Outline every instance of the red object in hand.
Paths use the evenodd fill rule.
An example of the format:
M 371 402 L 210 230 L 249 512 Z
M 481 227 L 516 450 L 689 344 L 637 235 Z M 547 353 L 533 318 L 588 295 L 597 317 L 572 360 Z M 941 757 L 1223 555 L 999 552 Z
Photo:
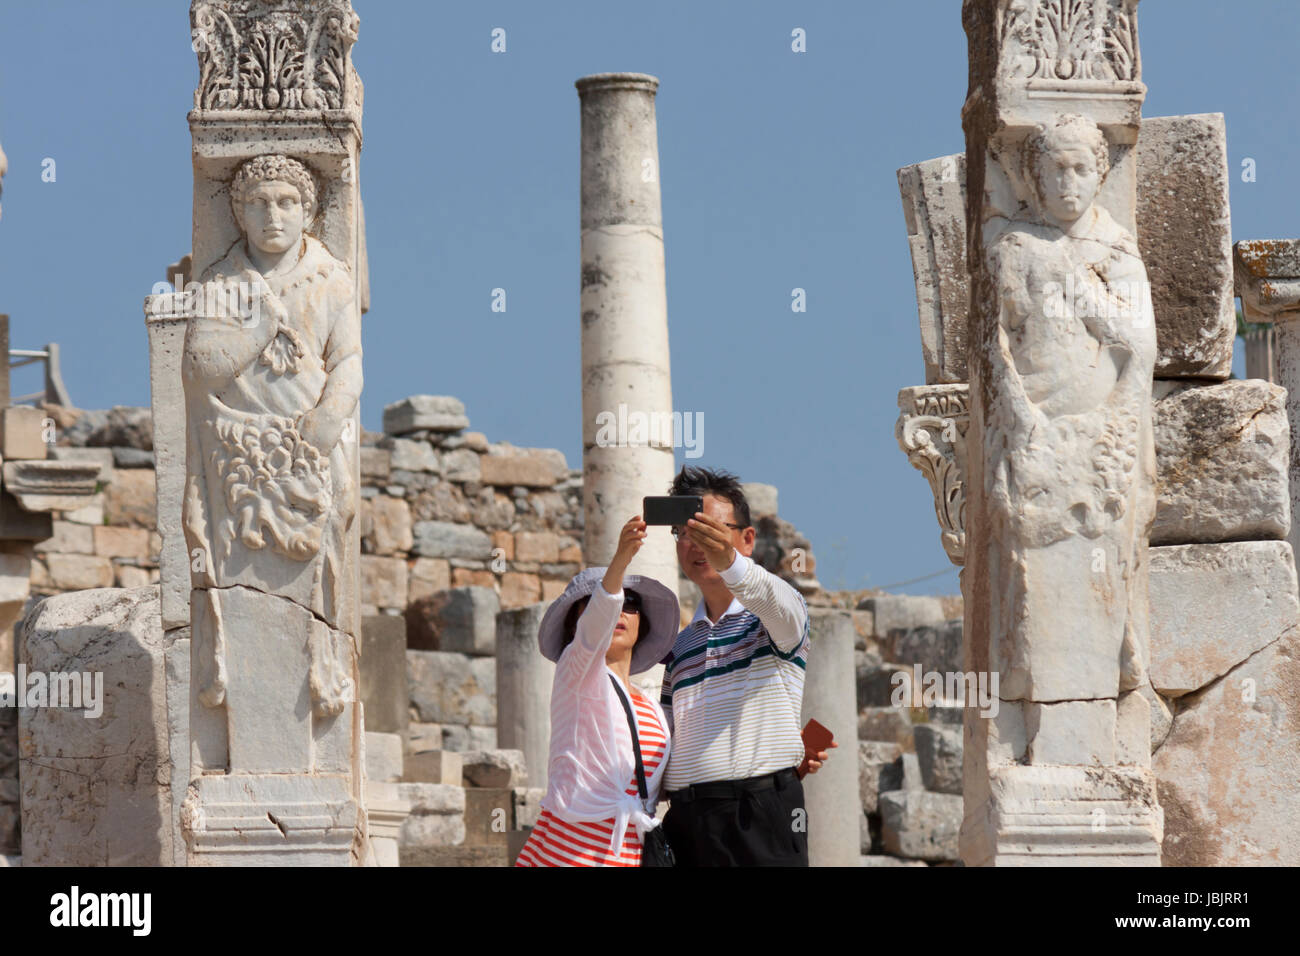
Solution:
M 805 757 L 797 769 L 797 775 L 801 780 L 808 772 L 808 765 L 812 756 L 828 748 L 835 741 L 832 732 L 814 719 L 810 719 L 803 729 L 801 734 L 806 753 Z

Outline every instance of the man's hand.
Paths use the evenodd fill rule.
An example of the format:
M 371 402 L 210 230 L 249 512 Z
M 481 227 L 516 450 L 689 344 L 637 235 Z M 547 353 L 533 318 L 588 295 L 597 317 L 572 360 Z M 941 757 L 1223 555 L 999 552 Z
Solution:
M 816 773 L 828 759 L 828 755 L 827 751 L 821 751 L 815 752 L 806 750 L 805 757 L 808 761 L 808 765 L 807 770 L 808 774 Z M 833 742 L 828 745 L 828 749 L 837 748 L 840 744 Z
M 687 524 L 687 536 L 704 554 L 710 566 L 717 572 L 725 571 L 735 561 L 736 551 L 731 542 L 731 531 L 726 524 L 700 511 Z

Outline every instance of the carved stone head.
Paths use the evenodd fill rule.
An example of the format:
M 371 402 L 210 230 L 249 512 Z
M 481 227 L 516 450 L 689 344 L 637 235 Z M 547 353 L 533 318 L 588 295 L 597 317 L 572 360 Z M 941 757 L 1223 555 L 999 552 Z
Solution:
M 239 227 L 249 243 L 265 253 L 280 254 L 300 243 L 316 213 L 316 186 L 310 171 L 303 163 L 285 155 L 269 154 L 256 157 L 241 165 L 231 184 L 232 211 Z
M 1041 125 L 1026 139 L 1022 152 L 1022 171 L 1039 215 L 1049 223 L 1066 228 L 1080 218 L 1092 204 L 1109 170 L 1109 152 L 1106 137 L 1093 121 L 1079 114 L 1059 114 L 1051 125 Z

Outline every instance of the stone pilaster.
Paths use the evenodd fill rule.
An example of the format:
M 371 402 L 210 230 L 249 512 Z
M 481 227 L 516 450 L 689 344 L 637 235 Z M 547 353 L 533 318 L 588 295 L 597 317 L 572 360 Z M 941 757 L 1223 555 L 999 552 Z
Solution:
M 194 0 L 190 19 L 200 76 L 190 120 L 195 176 L 191 282 L 181 296 L 155 304 L 151 341 L 175 343 L 168 317 L 180 309 L 187 319 L 180 354 L 167 356 L 179 371 L 184 421 L 166 429 L 159 455 L 160 512 L 176 475 L 183 474 L 182 519 L 192 627 L 190 724 L 193 758 L 182 820 L 191 865 L 349 865 L 367 858 L 361 706 L 358 699 L 359 597 L 359 424 L 362 239 L 358 183 L 362 87 L 350 60 L 359 22 L 348 0 Z M 175 559 L 164 566 L 164 595 L 175 582 Z M 177 383 L 169 369 L 154 399 Z
M 1157 340 L 1149 285 L 1136 240 L 1136 145 L 1143 97 L 1134 0 L 1034 1 L 966 0 L 962 10 L 970 50 L 970 91 L 962 113 L 967 142 L 967 235 L 971 293 L 968 364 L 971 382 L 964 587 L 966 671 L 998 673 L 1000 698 L 996 717 L 966 711 L 962 857 L 969 866 L 1044 862 L 1098 865 L 1159 865 L 1162 817 L 1150 768 L 1148 706 L 1135 691 L 1147 682 L 1147 540 L 1156 505 L 1151 386 Z

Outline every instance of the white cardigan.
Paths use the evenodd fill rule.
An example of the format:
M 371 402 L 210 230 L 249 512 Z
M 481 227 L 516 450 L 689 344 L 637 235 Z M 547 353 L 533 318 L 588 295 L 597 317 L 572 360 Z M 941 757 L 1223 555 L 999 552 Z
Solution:
M 614 818 L 610 852 L 617 853 L 630 820 L 639 838 L 659 823 L 653 816 L 669 754 L 670 739 L 666 745 L 664 758 L 647 778 L 649 813 L 637 794 L 625 793 L 630 781 L 635 778 L 635 759 L 626 714 L 609 676 L 614 674 L 604 661 L 625 599 L 623 589 L 612 595 L 598 584 L 577 624 L 576 635 L 557 661 L 551 700 L 551 732 L 548 771 L 548 788 L 540 806 L 566 822 L 597 822 Z M 667 735 L 669 725 L 658 702 L 648 698 Z

